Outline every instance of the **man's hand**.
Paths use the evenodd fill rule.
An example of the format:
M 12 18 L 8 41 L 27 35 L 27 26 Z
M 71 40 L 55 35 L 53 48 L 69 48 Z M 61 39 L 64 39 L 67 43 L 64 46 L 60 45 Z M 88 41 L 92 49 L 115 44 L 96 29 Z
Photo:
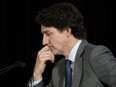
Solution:
M 52 62 L 53 64 L 55 59 L 54 60 L 54 56 L 53 53 L 50 51 L 48 46 L 46 46 L 42 48 L 38 53 L 35 65 L 33 75 L 34 76 L 34 80 L 39 80 L 41 77 L 43 72 L 44 72 L 46 65 L 46 63 L 48 60 Z

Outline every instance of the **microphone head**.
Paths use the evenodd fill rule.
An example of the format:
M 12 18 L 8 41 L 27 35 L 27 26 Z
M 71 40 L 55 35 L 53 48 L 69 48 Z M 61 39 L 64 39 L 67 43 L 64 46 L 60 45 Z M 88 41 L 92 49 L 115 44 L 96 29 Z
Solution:
M 15 64 L 17 66 L 21 67 L 25 67 L 26 65 L 26 63 L 20 61 L 16 61 Z

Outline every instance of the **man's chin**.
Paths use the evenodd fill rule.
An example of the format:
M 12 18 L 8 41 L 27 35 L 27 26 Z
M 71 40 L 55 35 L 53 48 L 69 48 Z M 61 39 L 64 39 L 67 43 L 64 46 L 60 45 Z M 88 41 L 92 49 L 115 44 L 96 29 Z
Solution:
M 63 55 L 57 52 L 52 53 L 55 55 Z
M 51 49 L 51 52 L 55 55 L 61 55 L 59 52 L 53 49 Z
M 50 51 L 55 55 L 59 55 L 60 54 L 54 51 Z

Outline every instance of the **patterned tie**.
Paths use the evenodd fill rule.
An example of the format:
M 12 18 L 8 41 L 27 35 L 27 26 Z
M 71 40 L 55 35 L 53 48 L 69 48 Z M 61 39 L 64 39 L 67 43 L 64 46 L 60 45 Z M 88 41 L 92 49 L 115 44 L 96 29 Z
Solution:
M 71 61 L 67 59 L 65 62 L 65 87 L 71 87 L 72 83 L 72 70 L 70 64 L 71 66 Z

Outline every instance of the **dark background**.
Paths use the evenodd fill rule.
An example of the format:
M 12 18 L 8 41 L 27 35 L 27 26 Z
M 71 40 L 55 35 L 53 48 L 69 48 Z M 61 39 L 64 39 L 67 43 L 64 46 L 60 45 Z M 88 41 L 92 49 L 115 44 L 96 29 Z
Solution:
M 115 37 L 116 39 L 115 28 L 116 23 L 115 20 L 115 6 L 111 0 L 2 0 L 2 26 L 0 32 L 1 47 L 0 65 L 0 69 L 2 69 L 8 66 L 13 64 L 18 60 L 20 60 L 26 63 L 26 67 L 22 68 L 18 67 L 16 67 L 5 73 L 1 75 L 0 76 L 0 85 L 2 85 L 2 87 L 26 87 L 28 81 L 32 75 L 37 53 L 42 47 L 41 41 L 42 39 L 40 31 L 40 27 L 35 22 L 35 14 L 36 16 L 38 10 L 40 10 L 44 7 L 47 7 L 54 3 L 66 1 L 72 3 L 79 8 L 84 18 L 85 27 L 86 27 L 88 35 L 88 41 L 94 44 L 101 44 L 106 46 L 113 52 L 114 56 L 116 56 Z M 46 85 L 49 81 L 51 73 L 50 73 L 52 69 L 53 65 L 52 63 L 48 62 L 47 67 L 43 75 L 43 78 L 45 78 L 45 83 Z M 60 59 L 56 59 L 57 62 Z

